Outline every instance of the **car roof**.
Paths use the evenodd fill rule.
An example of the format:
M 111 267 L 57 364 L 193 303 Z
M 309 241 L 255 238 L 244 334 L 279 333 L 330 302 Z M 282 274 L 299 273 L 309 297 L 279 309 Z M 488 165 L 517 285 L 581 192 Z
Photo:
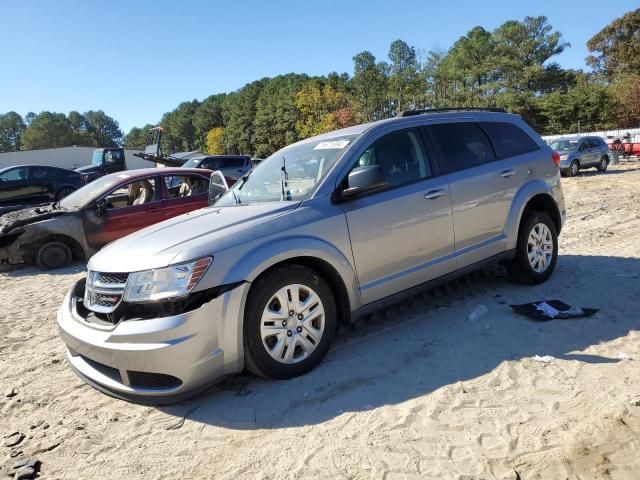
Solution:
M 192 157 L 192 159 L 198 159 L 215 158 L 250 158 L 250 156 L 248 155 L 238 155 L 234 154 L 226 155 L 211 155 L 203 154 L 201 155 L 197 155 Z
M 212 171 L 207 169 L 199 168 L 169 167 L 165 167 L 163 168 L 147 168 L 131 170 L 127 170 L 110 174 L 109 176 L 129 179 L 134 180 L 139 178 L 143 178 L 156 175 L 181 175 L 190 174 L 209 175 Z
M 302 140 L 298 144 L 315 141 L 354 135 L 360 135 L 370 130 L 376 129 L 398 124 L 414 125 L 421 120 L 427 123 L 434 121 L 440 122 L 449 120 L 454 121 L 466 120 L 469 121 L 497 121 L 512 122 L 516 119 L 520 119 L 520 115 L 501 112 L 474 110 L 440 112 L 427 112 L 415 115 L 411 115 L 400 117 L 395 117 L 357 125 L 333 131 L 313 137 Z
M 51 165 L 29 164 L 25 164 L 21 165 L 14 165 L 0 168 L 0 172 L 16 168 L 25 167 L 31 167 L 48 168 L 52 168 L 60 170 L 64 170 L 69 172 L 73 172 L 75 173 L 73 170 L 63 167 Z

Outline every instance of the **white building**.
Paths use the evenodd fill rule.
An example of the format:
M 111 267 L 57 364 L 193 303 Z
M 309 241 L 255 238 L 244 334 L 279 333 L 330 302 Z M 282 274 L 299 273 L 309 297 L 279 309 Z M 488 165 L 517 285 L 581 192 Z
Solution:
M 0 168 L 16 165 L 23 165 L 30 164 L 56 166 L 71 169 L 91 164 L 92 156 L 95 147 L 88 147 L 73 146 L 65 147 L 0 153 Z M 127 150 L 125 152 L 125 158 L 127 169 L 137 169 L 142 168 L 155 167 L 154 163 L 136 157 L 132 154 L 140 152 L 140 150 Z

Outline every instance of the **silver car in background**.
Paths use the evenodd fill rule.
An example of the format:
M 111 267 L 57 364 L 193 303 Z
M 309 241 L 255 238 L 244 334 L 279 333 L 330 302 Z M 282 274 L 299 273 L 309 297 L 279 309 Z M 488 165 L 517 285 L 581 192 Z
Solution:
M 494 261 L 504 262 L 515 281 L 541 283 L 553 273 L 558 253 L 557 239 L 566 216 L 556 153 L 518 116 L 492 111 L 411 111 L 392 119 L 353 127 L 310 138 L 280 150 L 242 178 L 212 206 L 161 223 L 114 242 L 90 259 L 87 278 L 78 282 L 65 297 L 57 317 L 60 334 L 67 347 L 69 362 L 78 375 L 94 386 L 114 396 L 147 403 L 169 403 L 191 395 L 224 376 L 247 369 L 261 377 L 291 378 L 312 370 L 327 353 L 338 325 L 347 324 L 361 315 Z
M 610 161 L 609 151 L 608 146 L 602 138 L 593 136 L 587 136 L 581 137 L 575 136 L 573 137 L 565 137 L 554 140 L 550 144 L 551 148 L 560 154 L 560 167 L 562 174 L 569 176 L 576 176 L 581 169 L 593 167 L 602 172 L 606 171 Z

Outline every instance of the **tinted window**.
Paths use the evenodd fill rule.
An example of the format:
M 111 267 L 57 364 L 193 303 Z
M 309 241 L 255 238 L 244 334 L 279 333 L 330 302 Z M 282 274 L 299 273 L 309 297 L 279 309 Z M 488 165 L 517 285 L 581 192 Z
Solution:
M 222 161 L 223 168 L 239 168 L 243 166 L 244 166 L 245 160 L 241 158 L 227 158 Z
M 539 146 L 533 141 L 533 139 L 520 128 L 513 124 L 505 122 L 484 122 L 480 124 L 484 129 L 488 135 L 493 145 L 497 157 L 501 159 L 515 156 L 539 150 Z
M 445 174 L 481 165 L 495 160 L 493 150 L 486 135 L 476 123 L 451 123 L 449 124 L 437 124 L 429 127 L 433 137 L 441 152 L 443 157 L 440 162 L 440 170 Z
M 9 181 L 22 180 L 27 178 L 27 167 L 21 167 L 6 171 L 0 175 L 0 180 L 5 181 Z
M 388 185 L 398 185 L 414 181 L 423 178 L 431 177 L 431 168 L 426 155 L 414 130 L 399 131 L 383 136 L 372 144 L 360 157 L 354 168 L 369 165 L 381 165 L 387 181 Z
M 52 177 L 54 172 L 50 169 L 45 167 L 31 167 L 30 178 L 38 180 L 39 179 L 43 179 L 47 178 Z

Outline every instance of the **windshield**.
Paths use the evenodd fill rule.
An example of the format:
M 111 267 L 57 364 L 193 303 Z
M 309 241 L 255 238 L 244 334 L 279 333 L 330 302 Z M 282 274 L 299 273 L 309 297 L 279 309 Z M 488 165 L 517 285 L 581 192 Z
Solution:
M 98 149 L 100 150 L 94 150 L 92 158 L 92 165 L 101 166 L 103 165 L 103 158 L 104 154 L 103 150 Z
M 184 163 L 182 166 L 182 167 L 187 168 L 197 168 L 199 163 L 201 160 L 201 158 L 192 158 Z
M 578 144 L 578 140 L 558 140 L 551 143 L 550 147 L 558 152 L 569 152 L 575 150 Z
M 223 196 L 214 205 L 221 206 L 262 202 L 272 202 L 284 200 L 300 201 L 306 199 L 329 170 L 349 144 L 355 139 L 356 135 L 349 135 L 321 141 L 312 141 L 285 147 L 260 163 L 250 174 L 239 181 Z M 286 170 L 286 186 L 282 186 L 284 176 L 282 170 L 283 158 Z
M 122 180 L 121 175 L 114 174 L 99 178 L 88 184 L 82 187 L 65 197 L 59 202 L 60 206 L 68 210 L 73 210 L 85 207 L 86 206 L 98 197 L 108 191 Z

